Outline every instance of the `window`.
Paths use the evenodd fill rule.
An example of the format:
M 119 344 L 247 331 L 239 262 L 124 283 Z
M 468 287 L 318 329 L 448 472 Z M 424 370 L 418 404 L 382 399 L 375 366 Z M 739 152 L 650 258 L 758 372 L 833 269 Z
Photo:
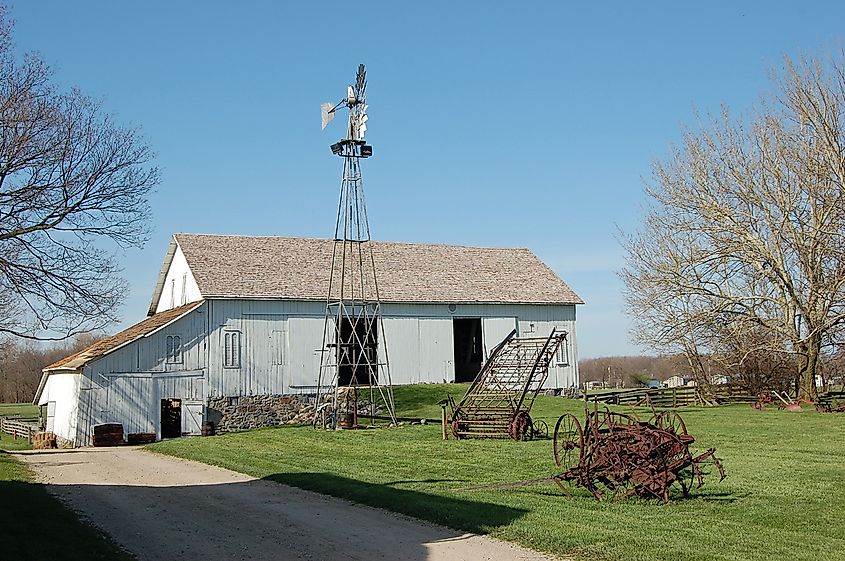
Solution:
M 186 286 L 187 284 L 187 273 L 183 273 L 182 278 L 181 302 L 181 305 L 185 305 L 187 302 Z
M 557 366 L 568 366 L 570 361 L 569 360 L 569 351 L 568 338 L 564 338 L 557 350 L 556 357 L 555 361 Z
M 172 308 L 176 307 L 175 290 L 175 279 L 172 279 L 171 282 L 170 292 L 171 308 Z
M 238 331 L 223 331 L 223 366 L 226 368 L 240 368 L 241 362 L 240 356 L 241 354 L 241 333 Z
M 177 335 L 173 336 L 167 336 L 166 341 L 166 363 L 171 364 L 177 364 L 182 363 L 181 337 Z

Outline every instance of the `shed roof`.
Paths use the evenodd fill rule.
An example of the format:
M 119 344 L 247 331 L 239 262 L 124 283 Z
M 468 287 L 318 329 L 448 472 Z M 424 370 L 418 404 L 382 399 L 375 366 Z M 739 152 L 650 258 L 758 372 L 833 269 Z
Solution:
M 114 335 L 98 341 L 78 352 L 45 367 L 43 371 L 66 370 L 75 370 L 91 361 L 101 357 L 135 340 L 149 335 L 175 321 L 201 305 L 203 301 L 202 300 L 158 313 Z
M 492 248 L 428 244 L 418 244 L 370 241 L 376 266 L 380 300 L 387 302 L 425 302 L 580 304 L 584 302 L 556 274 L 529 250 L 524 248 Z M 334 246 L 334 240 L 313 238 L 192 234 L 174 234 L 174 242 L 182 251 L 204 298 L 264 298 L 325 300 L 328 290 Z M 365 281 L 371 294 L 374 284 L 364 259 Z M 158 286 L 150 310 L 156 306 L 162 290 Z M 161 274 L 165 274 L 173 254 L 170 250 Z

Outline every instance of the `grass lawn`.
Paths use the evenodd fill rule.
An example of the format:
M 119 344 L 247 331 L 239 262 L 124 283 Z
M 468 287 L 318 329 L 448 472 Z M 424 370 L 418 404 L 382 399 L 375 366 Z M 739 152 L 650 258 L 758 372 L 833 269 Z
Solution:
M 27 403 L 0 403 L 0 416 L 13 416 L 18 415 L 26 419 L 37 418 L 38 414 L 38 407 Z M 21 438 L 15 439 L 10 435 L 0 432 L 0 450 L 22 450 L 31 448 L 28 440 Z
M 538 549 L 586 560 L 766 560 L 777 558 L 794 560 L 845 559 L 845 415 L 806 413 L 794 414 L 771 408 L 761 414 L 746 405 L 717 408 L 685 408 L 682 413 L 691 434 L 697 437 L 700 450 L 714 445 L 729 474 L 721 485 L 714 476 L 688 500 L 677 500 L 667 505 L 637 499 L 598 503 L 584 490 L 567 499 L 553 484 L 510 490 L 466 491 L 468 485 L 524 480 L 557 473 L 551 453 L 551 441 L 441 441 L 439 426 L 407 426 L 396 429 L 324 432 L 305 427 L 270 428 L 210 438 L 177 439 L 150 445 L 151 450 L 193 459 L 261 477 L 434 521 L 454 528 L 483 533 Z M 449 390 L 458 400 L 464 386 L 430 385 L 396 388 L 397 415 L 439 418 L 438 402 Z M 582 402 L 541 396 L 532 414 L 552 424 L 563 411 L 583 415 Z
M 25 418 L 37 418 L 38 414 L 38 407 L 29 403 L 0 403 L 0 416 L 11 416 L 18 415 Z
M 77 516 L 49 494 L 42 485 L 33 482 L 32 474 L 27 467 L 3 450 L 29 449 L 30 445 L 25 439 L 14 440 L 8 435 L 0 434 L 0 530 L 0 559 L 20 561 L 39 560 L 63 561 L 106 560 L 128 561 L 134 559 L 94 528 L 78 520 Z

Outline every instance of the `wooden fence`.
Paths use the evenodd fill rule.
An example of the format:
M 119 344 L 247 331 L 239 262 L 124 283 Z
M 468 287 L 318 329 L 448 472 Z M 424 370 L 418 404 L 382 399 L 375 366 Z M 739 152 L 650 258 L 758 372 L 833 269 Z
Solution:
M 713 405 L 737 403 L 754 403 L 757 399 L 757 395 L 753 395 L 744 387 L 737 384 L 722 384 L 711 386 L 712 395 L 704 397 L 697 386 L 681 386 L 672 388 L 638 389 L 622 389 L 606 391 L 596 394 L 587 394 L 587 399 L 601 403 L 620 405 L 647 406 L 650 404 L 656 407 L 678 407 L 688 405 Z
M 32 443 L 32 436 L 40 430 L 36 422 L 32 422 L 28 419 L 24 419 L 20 417 L 0 417 L 0 432 L 8 434 L 16 438 L 24 438 Z
M 758 395 L 752 395 L 747 388 L 737 384 L 722 384 L 712 386 L 713 396 L 718 404 L 741 403 L 753 403 L 757 401 Z
M 647 406 L 650 404 L 656 407 L 677 407 L 704 403 L 700 397 L 696 386 L 680 386 L 669 388 L 657 388 L 625 389 L 613 390 L 591 395 L 587 393 L 587 399 L 601 403 L 620 405 Z

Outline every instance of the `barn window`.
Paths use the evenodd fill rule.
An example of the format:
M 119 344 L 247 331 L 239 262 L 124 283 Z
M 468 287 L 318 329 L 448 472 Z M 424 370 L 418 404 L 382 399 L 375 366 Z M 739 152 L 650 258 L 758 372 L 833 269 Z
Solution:
M 569 357 L 569 351 L 568 338 L 565 338 L 561 343 L 557 350 L 556 357 L 556 366 L 568 366 L 570 362 Z
M 171 364 L 182 363 L 181 337 L 177 335 L 172 336 L 167 336 L 166 341 L 166 362 Z
M 172 279 L 171 282 L 170 292 L 171 308 L 172 308 L 176 307 L 175 290 L 175 279 Z
M 186 286 L 187 284 L 187 273 L 183 273 L 182 280 L 181 303 L 181 305 L 185 305 L 187 302 Z
M 240 368 L 241 364 L 241 333 L 238 331 L 224 331 L 223 342 L 223 366 L 226 368 Z

